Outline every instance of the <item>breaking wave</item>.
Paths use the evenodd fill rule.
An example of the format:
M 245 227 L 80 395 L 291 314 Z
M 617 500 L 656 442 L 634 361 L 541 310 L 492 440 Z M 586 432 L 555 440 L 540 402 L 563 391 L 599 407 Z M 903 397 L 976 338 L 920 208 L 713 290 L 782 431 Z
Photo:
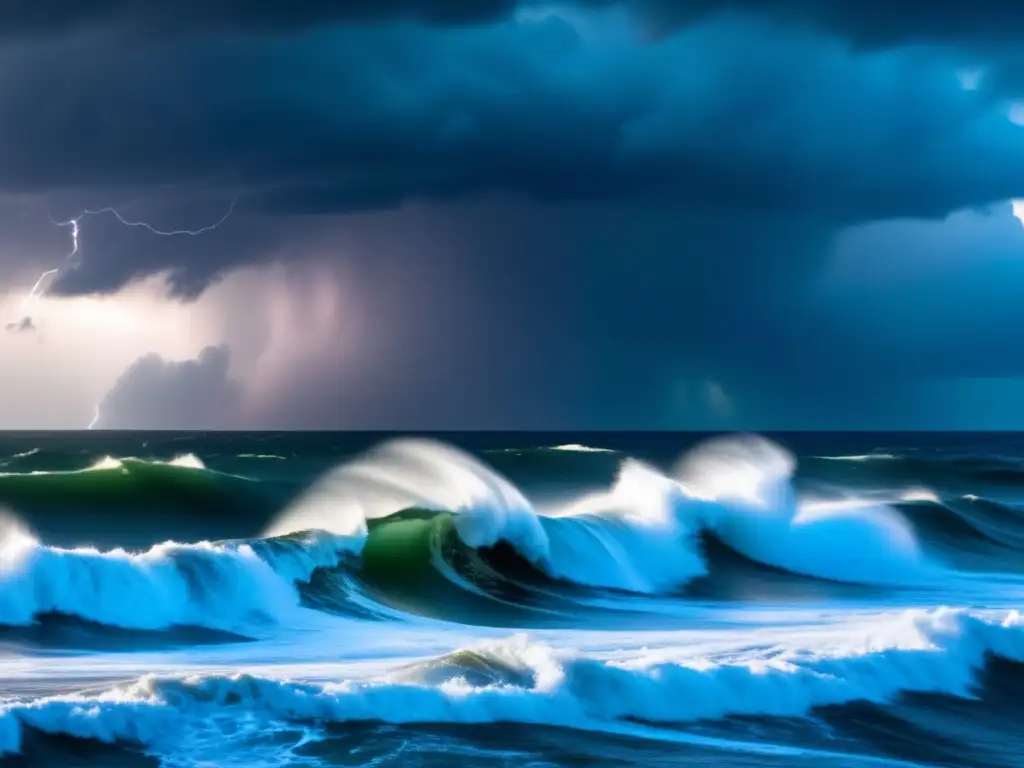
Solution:
M 135 630 L 163 630 L 178 627 L 203 627 L 243 634 L 291 615 L 300 603 L 296 583 L 309 580 L 317 568 L 337 565 L 349 543 L 333 537 L 312 535 L 268 541 L 178 544 L 170 541 L 141 552 L 85 548 L 65 549 L 43 545 L 15 521 L 8 519 L 0 531 L 0 625 L 11 627 L 31 625 L 46 615 L 68 616 L 110 627 Z
M 26 729 L 101 741 L 140 744 L 157 753 L 196 744 L 189 737 L 213 724 L 229 724 L 250 739 L 288 723 L 307 724 L 377 722 L 396 724 L 437 723 L 485 724 L 500 722 L 616 732 L 639 726 L 681 726 L 738 717 L 777 718 L 814 718 L 832 708 L 864 703 L 886 707 L 908 693 L 974 699 L 984 690 L 980 672 L 994 659 L 1015 663 L 1024 662 L 1024 622 L 1018 614 L 981 615 L 952 609 L 907 612 L 893 619 L 851 627 L 840 645 L 799 642 L 769 654 L 723 657 L 694 655 L 681 646 L 620 653 L 611 658 L 578 650 L 561 650 L 517 636 L 502 642 L 485 644 L 399 668 L 373 678 L 311 683 L 250 675 L 149 676 L 99 694 L 63 696 L 0 703 L 0 753 L 18 753 Z M 676 730 L 676 739 L 700 741 L 699 734 Z
M 0 626 L 24 626 L 54 614 L 123 629 L 156 631 L 195 626 L 253 636 L 271 625 L 298 621 L 302 607 L 339 614 L 413 615 L 503 626 L 524 621 L 523 612 L 575 615 L 599 592 L 654 596 L 737 598 L 793 596 L 793 582 L 842 594 L 846 588 L 930 591 L 949 586 L 982 545 L 1015 552 L 1022 542 L 1009 519 L 1017 511 L 989 500 L 897 496 L 891 503 L 868 498 L 802 498 L 793 485 L 795 459 L 777 445 L 761 438 L 745 437 L 710 441 L 685 456 L 669 475 L 622 455 L 612 487 L 540 512 L 511 481 L 471 456 L 443 444 L 420 440 L 395 440 L 325 476 L 266 529 L 263 539 L 163 544 L 137 550 L 49 547 L 17 525 L 10 525 L 0 543 Z M 237 506 L 244 504 L 244 481 L 207 470 L 197 458 L 189 457 L 164 464 L 116 460 L 84 472 L 8 477 L 21 483 L 80 483 L 83 477 L 135 478 L 166 490 L 167 477 L 209 480 Z
M 871 503 L 833 507 L 800 506 L 791 483 L 793 459 L 768 441 L 750 438 L 709 443 L 686 458 L 672 479 L 641 463 L 626 458 L 621 464 L 616 482 L 609 491 L 589 495 L 567 505 L 539 515 L 520 491 L 493 470 L 448 446 L 422 441 L 397 441 L 328 476 L 308 495 L 270 527 L 268 535 L 313 529 L 353 536 L 367 536 L 367 523 L 413 508 L 448 513 L 460 541 L 474 550 L 508 545 L 525 561 L 551 578 L 584 586 L 650 594 L 675 590 L 708 573 L 699 537 L 707 533 L 751 560 L 808 577 L 862 584 L 920 584 L 941 574 L 922 552 L 909 523 L 891 508 Z
M 484 450 L 476 456 L 427 440 L 392 440 L 321 476 L 363 438 L 258 436 L 71 439 L 10 440 L 0 461 L 0 504 L 17 512 L 0 518 L 0 653 L 6 665 L 0 707 L 0 764 L 58 765 L 79 759 L 105 764 L 213 765 L 240 758 L 248 765 L 371 763 L 409 757 L 451 765 L 461 744 L 472 763 L 562 765 L 569 743 L 576 762 L 647 763 L 653 754 L 642 738 L 743 753 L 725 764 L 855 764 L 972 766 L 987 768 L 1015 764 L 1024 742 L 1014 730 L 1024 689 L 1024 621 L 1015 610 L 1024 594 L 1024 473 L 1003 442 L 990 454 L 867 447 L 862 440 L 814 439 L 844 455 L 797 459 L 775 442 L 749 435 L 706 441 L 672 463 L 670 440 L 637 440 L 636 450 L 608 450 L 593 436 L 551 436 L 548 446 Z M 718 757 L 699 751 L 678 756 L 683 762 L 716 762 Z M 170 460 L 96 457 L 175 454 Z M 942 608 L 949 601 L 993 610 Z

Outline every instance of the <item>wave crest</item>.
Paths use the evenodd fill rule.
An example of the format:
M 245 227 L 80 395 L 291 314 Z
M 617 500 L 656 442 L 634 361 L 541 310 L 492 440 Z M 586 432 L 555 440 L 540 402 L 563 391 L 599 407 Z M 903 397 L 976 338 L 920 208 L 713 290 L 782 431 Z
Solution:
M 294 584 L 310 581 L 315 570 L 337 567 L 344 554 L 360 555 L 371 540 L 375 574 L 390 570 L 412 574 L 416 557 L 433 574 L 490 599 L 510 585 L 513 604 L 525 593 L 546 588 L 530 575 L 589 588 L 648 594 L 677 593 L 710 573 L 704 545 L 709 537 L 750 561 L 804 577 L 875 586 L 918 586 L 938 584 L 947 573 L 923 556 L 910 523 L 889 507 L 855 500 L 837 504 L 800 502 L 791 483 L 795 460 L 777 445 L 757 437 L 710 441 L 684 457 L 672 478 L 636 460 L 622 459 L 613 487 L 541 515 L 511 482 L 477 460 L 449 446 L 422 440 L 395 440 L 327 475 L 267 530 L 268 539 L 192 544 L 163 543 L 141 552 L 51 548 L 26 535 L 7 537 L 0 572 L 0 625 L 21 626 L 46 613 L 64 614 L 115 627 L 138 629 L 199 626 L 240 633 L 256 624 L 277 621 L 301 601 Z M 347 598 L 325 594 L 331 589 L 348 588 L 349 579 L 322 579 L 308 593 L 330 609 Z M 420 509 L 420 522 L 391 515 Z M 173 472 L 209 472 L 175 465 Z M 502 546 L 513 550 L 515 558 L 502 555 Z M 422 516 L 438 515 L 437 526 Z
M 397 440 L 330 474 L 266 531 L 271 536 L 310 528 L 366 538 L 367 523 L 410 508 L 450 512 L 460 541 L 472 548 L 487 548 L 503 542 L 548 576 L 586 586 L 644 593 L 670 592 L 707 573 L 698 536 L 708 533 L 751 560 L 805 576 L 857 584 L 916 585 L 942 575 L 922 554 L 909 522 L 887 506 L 862 502 L 834 506 L 799 503 L 791 481 L 796 460 L 780 447 L 762 438 L 743 437 L 710 441 L 687 455 L 678 465 L 676 480 L 632 459 L 622 461 L 614 487 L 540 516 L 512 483 L 467 454 L 433 441 Z
M 102 551 L 91 548 L 64 549 L 42 545 L 28 531 L 12 522 L 5 527 L 0 544 L 0 626 L 27 626 L 46 614 L 68 615 L 114 628 L 152 630 L 193 626 L 242 633 L 259 625 L 278 621 L 298 607 L 299 597 L 295 584 L 308 579 L 317 568 L 334 566 L 351 543 L 339 538 L 309 536 L 283 542 L 203 542 L 188 544 L 167 542 L 135 554 L 121 549 Z
M 404 509 L 415 508 L 456 513 L 456 526 L 462 540 L 471 547 L 483 547 L 506 541 L 514 546 L 531 562 L 540 562 L 549 555 L 546 534 L 529 502 L 512 483 L 467 454 L 438 442 L 425 440 L 397 440 L 385 444 L 361 459 L 347 464 L 327 475 L 264 532 L 269 537 L 310 529 L 322 530 L 341 535 L 366 535 L 367 521 L 386 517 Z
M 248 675 L 201 675 L 182 678 L 150 676 L 94 697 L 58 696 L 29 703 L 0 703 L 0 753 L 18 751 L 22 727 L 107 741 L 126 740 L 156 748 L 182 745 L 182 731 L 225 718 L 257 728 L 268 722 L 511 723 L 552 725 L 588 729 L 632 721 L 673 724 L 747 715 L 766 717 L 804 717 L 819 708 L 861 701 L 884 704 L 909 691 L 972 698 L 978 673 L 990 655 L 1018 662 L 1024 661 L 1024 620 L 1015 612 L 997 616 L 974 615 L 962 610 L 942 609 L 928 612 L 912 611 L 849 637 L 846 645 L 832 649 L 792 648 L 775 656 L 740 659 L 691 656 L 673 659 L 683 648 L 638 652 L 612 659 L 556 650 L 522 636 L 429 660 L 376 679 L 318 683 L 295 682 Z

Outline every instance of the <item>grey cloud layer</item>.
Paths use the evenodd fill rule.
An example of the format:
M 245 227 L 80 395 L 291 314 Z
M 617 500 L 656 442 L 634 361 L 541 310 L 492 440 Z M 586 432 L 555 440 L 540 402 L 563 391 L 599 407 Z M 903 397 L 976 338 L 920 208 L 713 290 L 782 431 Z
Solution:
M 0 8 L 0 34 L 9 36 L 57 34 L 97 27 L 108 27 L 161 33 L 205 30 L 277 32 L 326 23 L 365 22 L 392 19 L 412 19 L 440 25 L 476 23 L 511 17 L 515 10 L 543 7 L 544 3 L 533 0 L 306 0 L 300 4 L 289 0 L 184 0 L 171 4 L 158 0 L 13 0 Z M 620 6 L 662 26 L 681 25 L 721 12 L 750 11 L 804 24 L 812 24 L 870 46 L 912 42 L 951 42 L 971 45 L 1013 41 L 1024 29 L 1024 10 L 1015 0 L 975 0 L 971 4 L 947 2 L 927 4 L 927 8 L 912 2 L 863 2 L 859 0 L 574 0 L 573 4 L 586 8 Z
M 182 0 L 171 4 L 157 0 L 12 0 L 0 7 L 0 33 L 10 36 L 58 34 L 100 27 L 158 33 L 216 30 L 279 32 L 283 29 L 296 29 L 319 23 L 397 18 L 417 19 L 440 24 L 477 22 L 509 15 L 517 6 L 516 0 L 302 0 Z
M 275 41 L 171 42 L 113 51 L 102 38 L 8 53 L 0 98 L 11 132 L 0 157 L 0 184 L 12 191 L 109 184 L 207 184 L 239 187 L 267 204 L 301 212 L 346 211 L 393 205 L 405 200 L 508 191 L 548 199 L 667 196 L 690 202 L 817 208 L 850 220 L 915 213 L 933 214 L 1022 192 L 1024 129 L 1007 122 L 999 102 L 962 91 L 947 61 L 916 52 L 857 56 L 830 42 L 803 35 L 768 37 L 756 24 L 723 22 L 683 31 L 657 44 L 641 45 L 606 20 L 591 34 L 551 19 L 460 30 L 395 27 L 327 30 Z
M 959 268 L 939 276 L 921 259 L 916 296 L 874 286 L 811 307 L 802 293 L 841 227 L 896 217 L 931 217 L 1024 194 L 1024 129 L 1007 120 L 1008 101 L 1018 93 L 1001 43 L 1022 31 L 1018 8 L 997 16 L 998 3 L 934 4 L 923 14 L 913 3 L 726 0 L 679 2 L 630 2 L 660 27 L 660 36 L 639 38 L 614 15 L 623 3 L 579 3 L 562 17 L 515 16 L 512 1 L 448 2 L 84 2 L 62 16 L 55 1 L 26 3 L 20 20 L 0 8 L 0 115 L 0 190 L 63 201 L 53 215 L 71 216 L 85 205 L 127 204 L 126 214 L 172 228 L 204 226 L 237 195 L 238 210 L 222 229 L 199 238 L 160 238 L 98 217 L 82 220 L 80 265 L 55 281 L 57 293 L 113 292 L 137 277 L 167 270 L 175 294 L 193 298 L 226 269 L 265 259 L 360 260 L 378 276 L 371 323 L 392 328 L 387 357 L 371 372 L 346 368 L 326 354 L 289 378 L 260 413 L 261 423 L 319 425 L 335 411 L 342 426 L 665 426 L 664 405 L 672 388 L 724 387 L 741 418 L 800 416 L 813 426 L 838 413 L 851 424 L 904 424 L 924 413 L 915 381 L 936 376 L 1018 375 L 1021 274 L 997 259 L 981 264 L 967 245 Z M 139 424 L 157 401 L 181 415 L 186 391 L 229 409 L 236 401 L 219 351 L 187 367 L 148 357 L 128 372 L 103 408 L 123 424 Z M 861 252 L 886 251 L 876 283 L 917 244 L 866 240 Z M 969 92 L 956 77 L 962 66 L 990 64 L 1006 76 Z M 398 289 L 441 275 L 446 289 L 412 301 Z M 47 234 L 57 267 L 66 250 L 66 230 Z M 672 426 L 712 425 L 698 413 L 683 412 Z
M 240 198 L 239 213 L 347 213 L 391 207 L 415 200 L 446 200 L 505 194 L 545 201 L 661 201 L 692 209 L 792 213 L 837 224 L 900 216 L 929 216 L 1024 194 L 1024 129 L 1006 119 L 1006 104 L 994 92 L 962 90 L 952 62 L 939 52 L 897 50 L 862 54 L 808 32 L 769 30 L 755 20 L 729 18 L 686 27 L 655 43 L 642 43 L 612 15 L 597 13 L 572 23 L 555 17 L 454 28 L 399 24 L 313 29 L 290 37 L 189 37 L 118 46 L 100 32 L 31 46 L 1 46 L 0 110 L 6 137 L 0 149 L 0 190 L 44 194 L 79 188 L 101 199 L 106 188 L 163 185 L 170 205 L 198 188 Z M 112 249 L 83 259 L 83 271 L 63 277 L 55 289 L 69 293 L 115 289 L 133 274 L 132 263 L 179 270 L 181 293 L 191 294 L 222 267 L 216 256 L 141 258 Z M 216 249 L 238 264 L 268 250 L 256 243 Z M 145 252 L 172 250 L 168 244 L 150 243 Z
M 879 0 L 686 0 L 625 0 L 625 2 L 667 28 L 718 13 L 736 11 L 748 11 L 804 25 L 813 25 L 866 46 L 881 46 L 908 43 L 947 43 L 972 47 L 1013 42 L 1024 32 L 1024 8 L 1013 0 L 976 0 L 970 3 L 942 2 L 920 3 L 909 0 L 902 2 L 886 2 Z
M 230 351 L 223 347 L 207 347 L 194 361 L 167 361 L 155 353 L 141 358 L 125 371 L 99 406 L 99 418 L 95 426 L 101 429 L 201 430 L 221 428 L 230 424 L 239 390 L 237 385 L 228 378 Z

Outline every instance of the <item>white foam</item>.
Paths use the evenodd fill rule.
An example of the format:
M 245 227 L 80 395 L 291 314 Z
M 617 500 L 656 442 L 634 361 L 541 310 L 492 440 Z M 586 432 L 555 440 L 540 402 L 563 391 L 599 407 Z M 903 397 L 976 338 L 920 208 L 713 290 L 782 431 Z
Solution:
M 268 528 L 264 535 L 275 536 L 302 530 L 322 530 L 341 535 L 366 535 L 366 520 L 382 518 L 401 510 L 414 507 L 455 513 L 455 526 L 460 537 L 468 546 L 481 547 L 507 541 L 533 562 L 542 562 L 548 555 L 547 536 L 529 502 L 513 484 L 464 452 L 437 442 L 424 440 L 397 440 L 385 444 L 362 459 L 349 463 L 330 473 Z
M 102 458 L 84 470 L 79 470 L 79 472 L 87 472 L 115 470 L 124 468 L 124 460 L 108 456 Z M 40 474 L 50 474 L 41 472 Z
M 542 519 L 513 484 L 471 457 L 451 447 L 432 442 L 403 440 L 389 443 L 364 459 L 344 466 L 324 478 L 311 492 L 265 532 L 270 535 L 315 528 L 345 535 L 366 535 L 366 520 L 381 518 L 411 506 L 453 513 L 456 531 L 463 542 L 472 547 L 490 546 L 504 540 L 535 565 L 552 576 L 585 585 L 648 593 L 669 590 L 704 573 L 704 565 L 693 541 L 693 531 L 677 515 L 674 506 L 681 493 L 679 485 L 639 462 L 627 461 L 621 467 L 616 485 L 608 492 L 593 494 Z
M 39 615 L 56 612 L 111 626 L 130 629 L 156 630 L 177 626 L 199 626 L 239 632 L 257 622 L 274 622 L 295 609 L 299 603 L 295 582 L 308 580 L 314 569 L 337 564 L 340 551 L 351 545 L 347 540 L 328 537 L 312 538 L 257 552 L 253 545 L 242 543 L 164 543 L 135 554 L 121 549 L 102 551 L 91 548 L 65 549 L 45 546 L 20 527 L 7 526 L 0 541 L 0 624 L 11 626 L 32 624 Z
M 858 462 L 895 460 L 899 457 L 891 454 L 884 454 L 881 453 L 877 454 L 848 455 L 842 456 L 816 456 L 817 459 L 833 461 L 847 461 Z
M 553 575 L 583 584 L 647 593 L 669 591 L 707 573 L 697 542 L 697 533 L 708 530 L 747 558 L 803 575 L 857 584 L 920 585 L 942 579 L 946 572 L 928 562 L 920 550 L 911 526 L 899 513 L 882 503 L 850 498 L 837 502 L 799 502 L 791 482 L 796 460 L 777 445 L 761 438 L 743 437 L 712 440 L 689 453 L 677 466 L 678 481 L 666 478 L 652 468 L 629 459 L 622 464 L 616 483 L 609 493 L 591 495 L 542 519 L 550 541 L 546 570 Z
M 144 460 L 132 457 L 117 458 L 106 456 L 84 471 L 99 471 L 125 468 L 127 464 L 132 463 L 170 466 L 187 469 L 205 470 L 207 465 L 195 454 L 189 453 L 177 456 L 167 461 L 151 460 Z
M 85 473 L 122 470 L 127 472 L 130 464 L 162 465 L 194 470 L 207 470 L 206 466 L 200 458 L 193 453 L 179 455 L 167 461 L 153 460 L 145 460 L 132 457 L 119 457 L 105 456 L 84 469 L 70 470 L 36 470 L 26 474 L 34 476 L 69 475 L 76 475 Z M 0 476 L 17 476 L 26 473 L 0 473 Z M 22 455 L 27 456 L 32 455 L 32 451 Z
M 684 513 L 688 499 L 677 484 L 640 462 L 627 460 L 621 467 L 615 484 L 610 491 L 585 497 L 543 519 L 550 540 L 549 556 L 544 565 L 550 575 L 588 586 L 609 588 L 647 594 L 669 591 L 705 574 L 706 567 L 696 542 L 697 524 Z
M 782 448 L 760 437 L 716 439 L 694 449 L 677 467 L 678 480 L 666 478 L 652 468 L 632 460 L 623 461 L 614 487 L 540 516 L 510 481 L 461 451 L 438 443 L 418 440 L 397 440 L 331 473 L 268 529 L 267 536 L 312 529 L 365 538 L 367 522 L 413 507 L 452 512 L 458 536 L 470 547 L 489 546 L 503 540 L 548 575 L 588 586 L 652 593 L 674 590 L 707 572 L 696 542 L 698 532 L 709 531 L 752 560 L 808 576 L 858 584 L 921 585 L 941 579 L 945 573 L 922 555 L 910 524 L 897 511 L 877 502 L 845 499 L 843 505 L 800 504 L 791 482 L 796 460 Z
M 880 502 L 847 498 L 840 503 L 800 502 L 791 482 L 796 459 L 782 448 L 763 438 L 747 436 L 715 439 L 695 448 L 677 464 L 677 480 L 669 480 L 651 468 L 627 459 L 622 465 L 616 485 L 609 494 L 596 494 L 555 513 L 557 520 L 544 519 L 551 541 L 551 574 L 594 586 L 606 586 L 647 593 L 670 590 L 707 573 L 695 540 L 699 531 L 710 531 L 735 550 L 752 560 L 807 576 L 859 584 L 920 586 L 942 580 L 947 572 L 925 559 L 909 522 L 895 510 Z
M 963 610 L 941 609 L 933 611 L 910 611 L 882 623 L 872 623 L 834 647 L 794 645 L 768 656 L 757 654 L 675 658 L 671 647 L 612 658 L 557 650 L 522 636 L 472 649 L 493 670 L 506 670 L 507 679 L 472 684 L 458 656 L 440 658 L 375 679 L 314 683 L 245 675 L 148 676 L 95 697 L 59 696 L 31 701 L 0 702 L 0 752 L 18 751 L 22 726 L 110 741 L 123 740 L 142 743 L 155 750 L 174 748 L 177 756 L 195 733 L 221 721 L 258 729 L 282 722 L 490 723 L 505 722 L 587 728 L 633 720 L 671 724 L 732 716 L 803 717 L 817 707 L 863 701 L 883 704 L 906 692 L 937 693 L 969 698 L 987 653 L 1024 662 L 1024 620 L 1015 612 L 994 616 L 973 615 Z
M 893 508 L 868 500 L 844 499 L 841 504 L 800 503 L 791 482 L 796 460 L 782 448 L 760 437 L 713 439 L 681 460 L 676 471 L 681 483 L 694 498 L 708 501 L 699 511 L 701 524 L 738 552 L 754 560 L 800 574 L 850 583 L 886 585 L 918 585 L 938 581 L 946 572 L 929 561 L 921 551 L 910 523 Z
M 176 457 L 165 463 L 170 466 L 200 470 L 206 469 L 206 465 L 199 457 L 194 454 L 188 453 Z

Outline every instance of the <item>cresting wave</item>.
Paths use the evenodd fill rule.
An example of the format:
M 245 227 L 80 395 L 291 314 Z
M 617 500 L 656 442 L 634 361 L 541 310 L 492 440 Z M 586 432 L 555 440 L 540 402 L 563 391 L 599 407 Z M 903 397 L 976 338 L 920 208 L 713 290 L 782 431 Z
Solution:
M 73 454 L 33 454 L 46 460 L 31 469 L 18 465 L 0 469 L 0 507 L 10 508 L 27 517 L 46 542 L 72 548 L 84 542 L 107 546 L 127 545 L 137 549 L 160 543 L 167 537 L 166 521 L 178 521 L 176 528 L 192 531 L 182 538 L 189 542 L 211 538 L 248 536 L 276 514 L 294 495 L 295 489 L 277 482 L 253 479 L 232 472 L 246 468 L 231 466 L 232 473 L 209 468 L 196 455 L 187 453 L 167 460 L 106 457 L 78 467 L 86 457 Z
M 248 675 L 149 676 L 97 695 L 58 696 L 28 701 L 7 700 L 0 705 L 0 754 L 20 751 L 24 728 L 108 742 L 138 743 L 157 754 L 174 750 L 176 755 L 199 743 L 193 736 L 223 722 L 251 737 L 283 723 L 520 723 L 615 731 L 616 723 L 683 724 L 740 716 L 771 718 L 811 718 L 823 708 L 862 702 L 885 705 L 906 692 L 972 698 L 977 694 L 978 674 L 990 658 L 1024 662 L 1024 620 L 1015 612 L 996 615 L 972 614 L 963 610 L 941 609 L 933 611 L 909 611 L 895 618 L 848 629 L 841 644 L 791 645 L 770 654 L 721 657 L 688 655 L 685 647 L 623 652 L 614 656 L 556 649 L 519 636 L 400 668 L 380 677 L 315 684 Z M 675 738 L 686 741 L 688 733 L 675 731 Z
M 0 477 L 48 476 L 61 475 L 72 475 L 92 472 L 119 471 L 129 474 L 132 468 L 143 466 L 163 466 L 199 470 L 207 470 L 206 466 L 200 458 L 193 454 L 182 454 L 167 461 L 145 460 L 132 457 L 117 458 L 109 456 L 104 457 L 87 467 L 74 470 L 61 470 L 53 471 L 37 470 L 26 473 L 9 472 L 0 473 Z M 12 460 L 26 459 L 41 454 L 39 448 L 13 455 Z
M 102 552 L 91 548 L 63 549 L 40 544 L 12 518 L 0 525 L 0 626 L 26 626 L 49 614 L 72 616 L 116 629 L 159 630 L 175 627 L 201 627 L 245 634 L 262 625 L 280 620 L 296 610 L 300 602 L 295 582 L 307 581 L 316 569 L 336 565 L 350 543 L 334 537 L 310 535 L 272 542 L 166 543 L 138 553 L 116 550 Z
M 302 530 L 325 530 L 345 536 L 367 536 L 368 523 L 411 508 L 451 513 L 457 535 L 466 546 L 478 549 L 508 544 L 529 563 L 552 578 L 585 586 L 651 594 L 676 590 L 708 572 L 698 538 L 707 532 L 748 559 L 804 576 L 859 584 L 918 585 L 939 578 L 943 572 L 923 555 L 908 522 L 887 506 L 865 502 L 854 505 L 799 505 L 792 483 L 793 458 L 773 444 L 755 437 L 711 441 L 685 457 L 672 479 L 637 461 L 624 459 L 613 487 L 540 515 L 512 483 L 466 454 L 436 443 L 415 440 L 395 441 L 327 476 L 303 499 L 266 531 L 271 536 Z
M 230 500 L 231 496 L 244 495 L 251 482 L 246 478 L 210 470 L 194 454 L 184 454 L 167 461 L 145 460 L 128 457 L 123 458 L 105 457 L 84 468 L 61 470 L 0 471 L 0 500 L 15 506 L 34 503 L 97 504 L 117 505 L 155 503 L 175 499 L 182 503 L 205 506 Z
M 926 553 L 909 518 L 885 504 L 856 499 L 831 502 L 800 500 L 792 484 L 795 461 L 779 447 L 758 437 L 712 440 L 684 457 L 670 476 L 623 456 L 612 488 L 539 513 L 516 486 L 483 463 L 449 446 L 422 440 L 395 440 L 327 475 L 268 527 L 263 540 L 163 544 L 138 552 L 48 547 L 14 524 L 0 540 L 0 625 L 23 626 L 49 614 L 69 615 L 114 628 L 153 630 L 195 625 L 252 636 L 263 625 L 290 621 L 301 604 L 336 613 L 367 590 L 385 614 L 394 609 L 442 618 L 435 606 L 395 599 L 394 583 L 441 581 L 467 594 L 517 603 L 525 592 L 558 593 L 560 584 L 649 595 L 685 594 L 690 585 L 716 578 L 707 547 L 708 541 L 750 563 L 803 578 L 883 588 L 927 588 L 947 583 L 950 572 Z M 160 470 L 207 476 L 199 461 L 189 459 Z M 344 578 L 330 575 L 341 567 Z
M 613 487 L 541 516 L 510 481 L 452 447 L 421 440 L 398 440 L 326 477 L 266 531 L 267 539 L 247 542 L 165 544 L 137 553 L 47 547 L 14 526 L 6 534 L 0 560 L 0 624 L 20 627 L 48 613 L 68 614 L 111 627 L 152 630 L 181 626 L 200 626 L 246 634 L 254 626 L 283 620 L 300 603 L 296 583 L 308 583 L 316 570 L 336 567 L 345 556 L 397 545 L 403 522 L 391 515 L 414 507 L 434 516 L 421 530 L 434 569 L 467 591 L 480 592 L 473 577 L 488 564 L 467 555 L 475 569 L 466 578 L 441 549 L 437 534 L 450 529 L 460 543 L 474 552 L 504 546 L 549 579 L 587 587 L 645 594 L 671 593 L 708 574 L 708 563 L 701 550 L 701 538 L 710 535 L 743 557 L 811 578 L 870 585 L 923 585 L 942 574 L 921 552 L 909 525 L 892 510 L 878 506 L 799 506 L 791 481 L 794 460 L 768 441 L 750 438 L 711 442 L 684 459 L 674 480 L 636 461 L 625 460 Z M 411 566 L 401 552 L 383 558 L 398 572 Z M 198 461 L 183 464 L 199 470 Z

